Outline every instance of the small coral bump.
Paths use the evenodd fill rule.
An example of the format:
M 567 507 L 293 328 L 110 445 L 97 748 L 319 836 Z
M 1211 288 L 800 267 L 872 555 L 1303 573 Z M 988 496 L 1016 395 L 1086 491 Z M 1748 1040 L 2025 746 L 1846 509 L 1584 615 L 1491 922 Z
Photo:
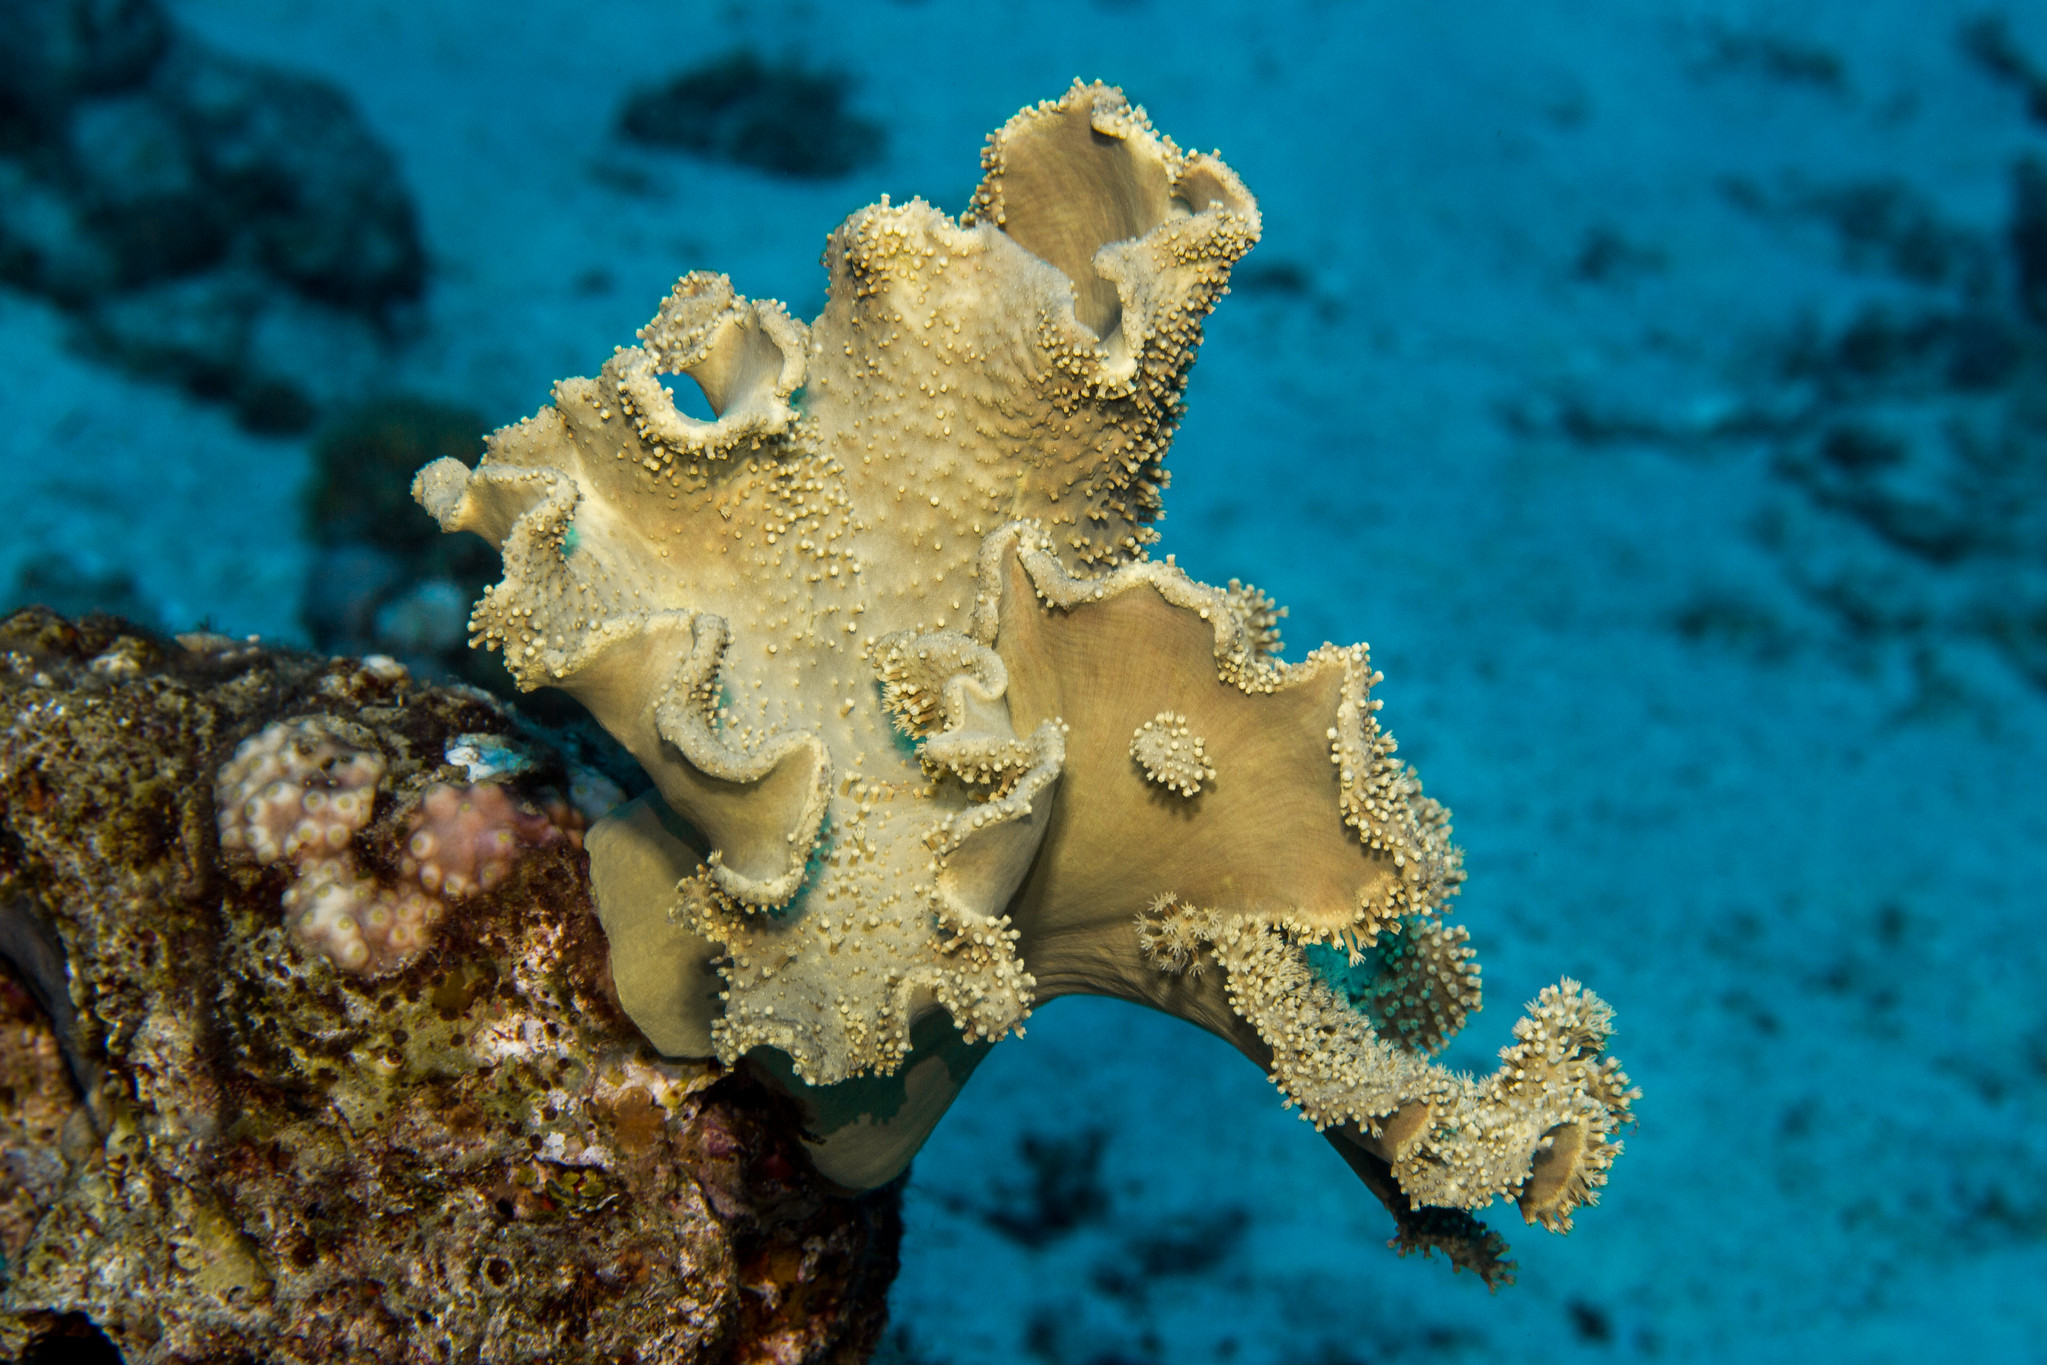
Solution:
M 581 815 L 565 803 L 556 802 L 547 810 L 534 810 L 519 803 L 497 782 L 484 782 L 471 785 L 437 784 L 427 790 L 411 817 L 400 871 L 429 892 L 454 901 L 497 889 L 527 850 L 578 838 L 583 824 Z
M 385 764 L 383 757 L 354 747 L 341 735 L 339 726 L 319 716 L 292 722 L 276 722 L 242 742 L 219 773 L 216 787 L 219 831 L 223 848 L 248 852 L 259 865 L 339 852 L 368 821 Z
M 1190 798 L 1200 793 L 1203 784 L 1215 781 L 1217 773 L 1208 757 L 1203 739 L 1191 732 L 1185 715 L 1162 710 L 1151 720 L 1138 727 L 1133 736 L 1129 750 L 1149 781 Z

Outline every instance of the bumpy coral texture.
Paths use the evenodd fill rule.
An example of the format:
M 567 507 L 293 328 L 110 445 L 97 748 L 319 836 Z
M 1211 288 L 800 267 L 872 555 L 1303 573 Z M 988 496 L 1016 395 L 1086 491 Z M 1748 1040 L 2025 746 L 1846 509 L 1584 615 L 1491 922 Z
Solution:
M 323 716 L 292 722 L 278 721 L 243 742 L 217 775 L 220 843 L 225 852 L 245 851 L 259 865 L 288 861 L 295 876 L 281 899 L 295 937 L 347 971 L 374 975 L 401 965 L 422 951 L 443 908 L 440 902 L 411 888 L 390 889 L 361 874 L 351 850 L 354 835 L 370 821 L 378 782 L 387 766 L 383 756 L 351 742 L 345 727 Z
M 366 732 L 328 716 L 273 722 L 240 744 L 217 776 L 219 833 L 223 852 L 247 856 L 260 865 L 288 862 L 294 878 L 280 898 L 294 937 L 345 971 L 374 977 L 407 965 L 427 947 L 450 902 L 495 889 L 527 849 L 550 846 L 582 822 L 565 807 L 551 815 L 520 808 L 498 784 L 435 784 L 426 790 L 410 818 L 401 871 L 419 884 L 390 885 L 363 871 L 353 850 L 354 836 L 371 821 L 378 784 L 388 764 Z
M 1218 774 L 1209 763 L 1204 740 L 1190 730 L 1185 717 L 1172 712 L 1162 712 L 1139 727 L 1131 740 L 1130 753 L 1150 781 L 1186 797 L 1197 796 L 1204 782 L 1212 782 Z
M 547 847 L 566 837 L 572 845 L 579 843 L 580 818 L 569 806 L 557 804 L 547 812 L 524 810 L 500 785 L 486 782 L 468 786 L 440 783 L 426 790 L 412 819 L 401 869 L 406 876 L 416 878 L 425 891 L 452 901 L 494 890 L 511 872 L 526 849 Z
M 1255 200 L 1217 156 L 1184 153 L 1109 87 L 1076 84 L 1062 99 L 1026 109 L 990 138 L 973 207 L 956 222 L 921 201 L 864 208 L 829 237 L 830 302 L 809 326 L 703 272 L 684 277 L 647 327 L 594 378 L 557 383 L 552 407 L 495 435 L 478 469 L 443 459 L 421 471 L 414 494 L 443 524 L 499 544 L 506 574 L 475 609 L 476 640 L 500 648 L 523 686 L 567 689 L 631 750 L 708 852 L 664 903 L 699 939 L 725 987 L 708 1035 L 725 1061 L 771 1047 L 814 1089 L 903 1068 L 904 1092 L 835 1127 L 819 1089 L 816 1156 L 831 1173 L 839 1140 L 870 1144 L 842 1168 L 874 1181 L 898 1171 L 965 1074 L 909 1061 L 913 1025 L 942 1010 L 964 1045 L 1006 1036 L 1043 1000 L 1075 991 L 1120 996 L 1179 1014 L 1237 1043 L 1384 1190 L 1388 1170 L 1405 1204 L 1471 1208 L 1514 1193 L 1529 1217 L 1560 1228 L 1605 1178 L 1632 1093 L 1603 1050 L 1608 1010 L 1571 982 L 1543 995 L 1492 1079 L 1453 1076 L 1422 1056 L 1476 1006 L 1477 982 L 1440 915 L 1465 876 L 1447 822 L 1380 727 L 1365 647 L 1324 645 L 1294 664 L 1279 659 L 1278 608 L 1254 587 L 1212 588 L 1147 555 L 1167 476 L 1162 467 L 1205 316 L 1261 230 Z M 1399 1019 L 1388 1038 L 1309 964 L 1316 944 L 1363 963 L 1395 931 L 1421 955 L 1383 955 Z M 702 387 L 716 418 L 686 417 L 661 383 L 676 374 Z

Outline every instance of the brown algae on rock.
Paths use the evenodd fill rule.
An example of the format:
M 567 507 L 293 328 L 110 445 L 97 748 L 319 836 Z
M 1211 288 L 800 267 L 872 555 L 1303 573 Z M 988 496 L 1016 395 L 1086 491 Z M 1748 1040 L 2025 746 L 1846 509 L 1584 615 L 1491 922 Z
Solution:
M 73 625 L 34 608 L 0 621 L 0 949 L 18 976 L 0 975 L 0 1255 L 0 1358 L 46 1358 L 97 1333 L 129 1362 L 706 1361 L 861 1359 L 880 1334 L 899 1231 L 893 1190 L 851 1199 L 810 1172 L 787 1099 L 715 1066 L 660 1057 L 616 1005 L 573 815 L 555 799 L 577 776 L 557 751 L 482 692 L 421 686 L 387 661 L 328 661 L 204 635 L 161 641 L 104 617 Z M 304 927 L 316 896 L 289 897 L 310 882 L 351 887 L 362 955 Z M 378 906 L 417 895 L 441 907 L 413 940 Z M 481 781 L 449 753 L 518 752 L 517 772 Z
M 1635 1093 L 1605 1047 L 1611 1012 L 1573 981 L 1542 992 L 1490 1078 L 1452 1073 L 1427 1059 L 1479 1003 L 1476 965 L 1442 914 L 1464 877 L 1445 811 L 1392 754 L 1364 647 L 1323 645 L 1295 664 L 1281 660 L 1276 606 L 1253 587 L 1212 588 L 1151 557 L 1171 438 L 1206 314 L 1261 231 L 1256 201 L 1218 156 L 1184 153 L 1111 87 L 1077 84 L 1062 98 L 1023 111 L 990 138 L 971 211 L 955 221 L 919 200 L 858 211 L 828 239 L 829 303 L 809 326 L 703 272 L 685 276 L 645 329 L 592 379 L 561 380 L 550 407 L 494 436 L 476 469 L 445 458 L 420 471 L 414 494 L 446 529 L 474 531 L 500 547 L 506 572 L 471 619 L 525 688 L 564 688 L 635 755 L 658 790 L 592 830 L 593 872 L 627 1010 L 671 1053 L 754 1059 L 807 1106 L 812 1155 L 847 1186 L 879 1185 L 901 1171 L 986 1048 L 1060 993 L 1114 995 L 1176 1013 L 1236 1043 L 1335 1144 L 1401 1222 L 1403 1247 L 1437 1247 L 1494 1280 L 1501 1246 L 1464 1212 L 1512 1195 L 1527 1218 L 1562 1231 L 1605 1180 Z M 662 378 L 679 375 L 703 389 L 715 418 L 684 416 Z M 1341 993 L 1320 961 L 1332 953 L 1367 980 Z

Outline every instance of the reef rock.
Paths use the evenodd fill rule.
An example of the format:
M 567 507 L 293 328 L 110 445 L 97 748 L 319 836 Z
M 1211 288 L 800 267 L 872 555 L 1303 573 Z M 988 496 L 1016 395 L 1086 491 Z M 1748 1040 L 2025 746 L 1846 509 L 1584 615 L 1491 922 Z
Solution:
M 658 790 L 591 830 L 592 874 L 627 1010 L 667 1053 L 756 1062 L 804 1103 L 819 1167 L 849 1187 L 880 1185 L 901 1171 L 982 1054 L 1047 999 L 1074 992 L 1114 995 L 1177 1013 L 1231 1040 L 1262 1067 L 1396 1211 L 1409 1244 L 1442 1245 L 1491 1276 L 1498 1246 L 1452 1216 L 1513 1194 L 1528 1218 L 1561 1229 L 1604 1180 L 1633 1092 L 1604 1049 L 1610 1012 L 1571 981 L 1543 993 L 1490 1078 L 1448 1073 L 1424 1056 L 1477 1005 L 1476 967 L 1440 914 L 1464 877 L 1445 812 L 1391 754 L 1363 646 L 1326 646 L 1284 663 L 1269 599 L 1241 585 L 1215 589 L 1150 556 L 1168 449 L 1205 316 L 1261 230 L 1255 200 L 1217 156 L 1184 153 L 1109 87 L 1081 85 L 1020 114 L 990 139 L 974 204 L 957 222 L 921 201 L 864 208 L 829 237 L 830 302 L 809 326 L 705 273 L 686 275 L 644 330 L 593 378 L 560 381 L 551 407 L 495 435 L 476 469 L 446 458 L 422 469 L 414 493 L 445 529 L 474 531 L 501 548 L 505 572 L 471 619 L 524 686 L 566 689 L 638 759 Z M 702 387 L 714 420 L 684 416 L 661 379 L 678 374 Z M 1338 987 L 1363 967 L 1362 1008 Z
M 880 1335 L 900 1228 L 893 1189 L 850 1199 L 810 1169 L 789 1100 L 750 1080 L 656 1054 L 616 1004 L 570 795 L 607 789 L 484 693 L 420 686 L 390 660 L 328 661 L 202 635 L 166 642 L 103 617 L 75 626 L 34 608 L 0 624 L 0 953 L 15 971 L 0 974 L 0 1359 L 154 1362 L 861 1360 Z

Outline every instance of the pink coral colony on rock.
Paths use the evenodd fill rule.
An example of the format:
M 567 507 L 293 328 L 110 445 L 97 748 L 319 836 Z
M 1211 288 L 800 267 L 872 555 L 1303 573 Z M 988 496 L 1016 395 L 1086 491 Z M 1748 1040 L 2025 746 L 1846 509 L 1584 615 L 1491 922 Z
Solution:
M 1148 554 L 1202 320 L 1261 231 L 1256 201 L 1218 156 L 1183 152 L 1111 87 L 1076 83 L 1062 98 L 1024 110 L 990 138 L 972 207 L 956 222 L 920 200 L 864 208 L 829 237 L 830 302 L 810 325 L 708 273 L 690 273 L 596 377 L 561 380 L 548 408 L 494 435 L 477 469 L 443 458 L 420 471 L 413 493 L 446 530 L 480 534 L 501 549 L 505 576 L 477 605 L 471 627 L 526 687 L 557 686 L 576 698 L 640 761 L 656 788 L 589 829 L 591 871 L 624 1007 L 665 1054 L 753 1063 L 804 1103 L 817 1167 L 847 1188 L 877 1187 L 902 1171 L 984 1052 L 1047 1000 L 1072 992 L 1116 996 L 1179 1015 L 1239 1046 L 1396 1213 L 1405 1247 L 1438 1248 L 1494 1279 L 1499 1245 L 1464 1213 L 1507 1195 L 1527 1219 L 1561 1232 L 1606 1180 L 1636 1091 L 1605 1049 L 1610 1009 L 1570 979 L 1540 993 L 1489 1077 L 1454 1073 L 1428 1060 L 1480 1002 L 1466 931 L 1442 919 L 1464 876 L 1445 810 L 1393 756 L 1365 647 L 1325 645 L 1287 663 L 1264 594 L 1203 584 Z M 327 850 L 351 812 L 344 742 L 316 736 L 300 751 L 338 777 L 299 848 L 271 807 L 309 799 L 279 776 L 248 807 L 246 847 L 300 867 L 299 935 L 348 968 L 394 960 L 417 932 L 398 903 L 385 929 Z M 430 795 L 417 854 L 425 897 L 490 876 L 475 830 L 533 838 L 516 820 L 439 815 Z M 685 416 L 664 378 L 698 384 L 715 418 Z M 465 850 L 437 887 L 424 871 L 446 839 Z

